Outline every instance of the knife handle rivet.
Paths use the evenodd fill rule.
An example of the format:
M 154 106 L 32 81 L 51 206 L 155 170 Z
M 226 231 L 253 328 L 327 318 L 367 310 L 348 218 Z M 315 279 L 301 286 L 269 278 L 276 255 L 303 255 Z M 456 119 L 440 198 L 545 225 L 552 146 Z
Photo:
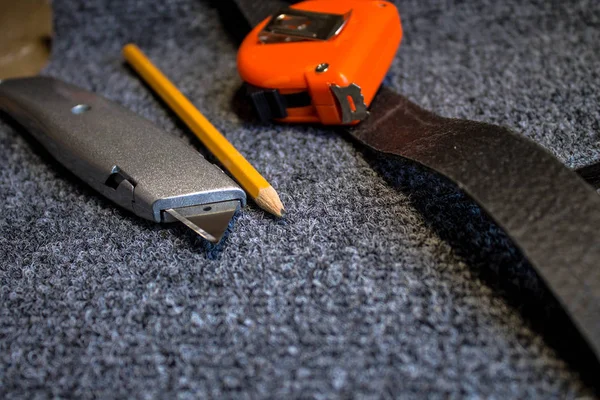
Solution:
M 90 110 L 91 108 L 92 107 L 86 104 L 79 104 L 75 106 L 71 109 L 71 111 L 72 113 L 78 115 L 82 114 Z

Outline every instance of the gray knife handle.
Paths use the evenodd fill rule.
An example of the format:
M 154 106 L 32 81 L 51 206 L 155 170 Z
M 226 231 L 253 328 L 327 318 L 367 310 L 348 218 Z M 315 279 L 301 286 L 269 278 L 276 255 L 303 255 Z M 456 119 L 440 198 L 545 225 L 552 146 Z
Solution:
M 204 159 L 199 153 L 179 139 L 163 131 L 147 120 L 104 98 L 56 79 L 47 76 L 0 81 L 0 110 L 5 111 L 21 124 L 62 164 L 104 196 L 141 217 L 157 222 L 172 221 L 162 210 L 232 200 L 239 200 L 243 207 L 246 199 L 244 191 L 218 168 Z

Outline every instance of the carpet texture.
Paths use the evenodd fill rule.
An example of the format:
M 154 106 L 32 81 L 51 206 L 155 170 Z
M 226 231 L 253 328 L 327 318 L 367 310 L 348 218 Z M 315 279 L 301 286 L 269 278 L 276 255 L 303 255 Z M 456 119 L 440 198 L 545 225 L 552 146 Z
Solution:
M 180 225 L 154 225 L 112 205 L 54 162 L 27 134 L 3 117 L 0 121 L 0 393 L 3 398 L 196 398 L 200 397 L 407 398 L 595 398 L 594 363 L 544 285 L 507 237 L 477 206 L 446 181 L 411 164 L 367 152 L 335 132 L 313 127 L 263 125 L 237 112 L 232 100 L 241 84 L 236 72 L 236 44 L 223 29 L 216 10 L 207 2 L 195 0 L 159 1 L 98 1 L 54 0 L 56 36 L 52 59 L 45 72 L 113 99 L 205 152 L 201 144 L 122 62 L 121 46 L 135 41 L 278 190 L 288 212 L 283 220 L 275 220 L 250 203 L 234 221 L 225 240 L 214 247 Z M 587 0 L 565 2 L 536 0 L 478 1 L 397 0 L 406 35 L 385 84 L 438 114 L 504 124 L 542 144 L 569 166 L 576 167 L 600 159 L 600 2 Z

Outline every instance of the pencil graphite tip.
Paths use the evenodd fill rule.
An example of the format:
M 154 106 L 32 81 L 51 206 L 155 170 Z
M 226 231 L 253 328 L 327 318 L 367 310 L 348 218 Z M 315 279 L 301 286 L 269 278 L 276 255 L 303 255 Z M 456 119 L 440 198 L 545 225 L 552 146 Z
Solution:
M 283 218 L 285 215 L 286 214 L 285 209 L 281 208 L 283 209 L 275 210 L 272 212 L 272 214 L 279 218 Z

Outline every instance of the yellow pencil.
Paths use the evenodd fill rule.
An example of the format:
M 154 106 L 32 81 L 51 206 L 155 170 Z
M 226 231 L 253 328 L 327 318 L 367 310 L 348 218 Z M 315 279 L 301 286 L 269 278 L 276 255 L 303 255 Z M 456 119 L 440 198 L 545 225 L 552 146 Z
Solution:
M 124 58 L 137 72 L 143 79 L 174 111 L 186 124 L 208 149 L 233 176 L 259 207 L 279 217 L 284 213 L 284 208 L 276 191 L 236 149 L 199 111 L 174 85 L 144 54 L 135 44 L 128 44 L 122 50 Z

